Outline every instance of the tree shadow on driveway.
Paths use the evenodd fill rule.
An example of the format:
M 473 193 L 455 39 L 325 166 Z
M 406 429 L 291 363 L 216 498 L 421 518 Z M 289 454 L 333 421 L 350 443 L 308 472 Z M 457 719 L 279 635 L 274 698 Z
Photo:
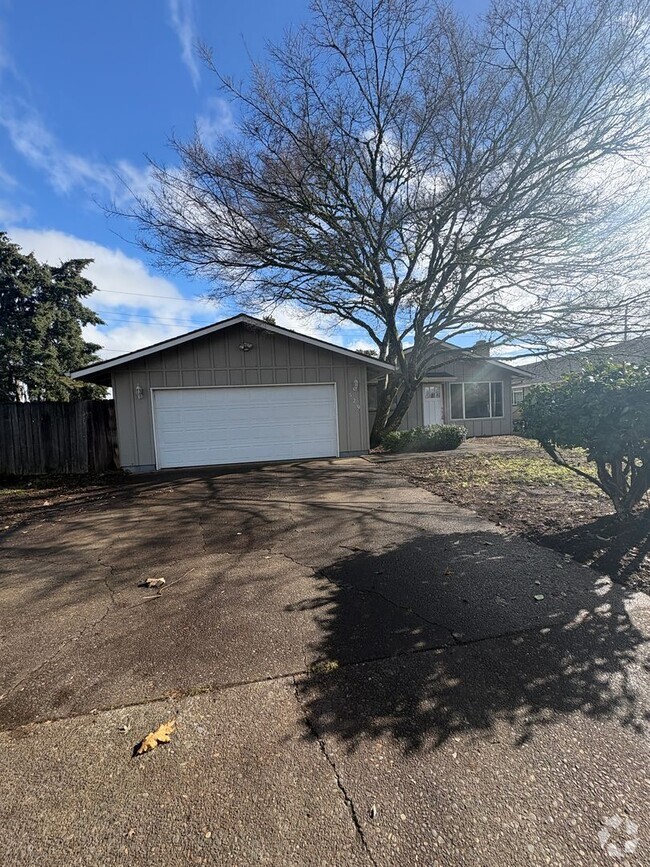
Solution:
M 650 591 L 650 508 L 645 510 L 626 522 L 621 522 L 616 515 L 607 515 L 599 518 L 588 524 L 582 524 L 553 533 L 545 534 L 539 539 L 541 543 L 554 549 L 567 552 L 580 562 L 586 562 L 599 571 L 609 575 L 614 580 L 625 585 L 638 586 Z
M 507 539 L 485 536 L 415 539 L 386 552 L 355 552 L 322 572 L 327 603 L 320 620 L 322 639 L 314 651 L 323 662 L 298 681 L 298 693 L 313 732 L 324 739 L 332 735 L 354 750 L 362 741 L 390 736 L 408 752 L 441 747 L 451 736 L 470 733 L 490 737 L 502 722 L 509 726 L 515 747 L 534 739 L 536 730 L 575 712 L 598 721 L 608 720 L 637 734 L 644 731 L 650 719 L 643 682 L 650 668 L 644 660 L 646 640 L 636 617 L 649 616 L 641 598 L 626 594 L 592 572 L 578 567 L 535 581 L 520 564 L 500 575 L 497 582 L 491 577 L 502 556 L 498 553 L 486 560 L 475 556 L 477 545 L 508 545 Z M 423 648 L 419 629 L 403 630 L 391 648 L 382 639 L 383 658 L 373 658 L 368 652 L 349 655 L 351 638 L 365 631 L 345 602 L 353 592 L 363 592 L 372 606 L 372 595 L 391 598 L 426 624 L 448 630 L 447 647 Z M 446 555 L 453 549 L 453 570 Z M 368 660 L 354 665 L 356 657 Z

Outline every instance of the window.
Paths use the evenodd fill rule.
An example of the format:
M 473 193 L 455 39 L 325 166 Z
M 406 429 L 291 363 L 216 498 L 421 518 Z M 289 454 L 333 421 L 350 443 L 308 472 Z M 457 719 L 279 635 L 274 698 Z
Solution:
M 499 418 L 504 416 L 503 403 L 503 382 L 467 382 L 465 383 L 454 383 L 450 385 L 451 399 L 451 414 L 453 419 L 468 419 Z
M 488 418 L 491 416 L 490 407 L 490 383 L 464 383 L 464 404 L 465 408 L 464 417 L 473 419 Z
M 455 419 L 460 419 L 464 418 L 463 403 L 463 384 L 453 384 L 450 385 L 451 391 L 451 416 Z
M 368 410 L 371 412 L 377 410 L 377 395 L 378 389 L 376 383 L 370 383 L 368 386 Z
M 491 417 L 503 417 L 504 414 L 503 409 L 503 383 L 499 382 L 490 382 L 491 396 Z
M 512 402 L 513 406 L 517 406 L 521 404 L 523 400 L 524 394 L 524 388 L 513 388 L 512 393 Z

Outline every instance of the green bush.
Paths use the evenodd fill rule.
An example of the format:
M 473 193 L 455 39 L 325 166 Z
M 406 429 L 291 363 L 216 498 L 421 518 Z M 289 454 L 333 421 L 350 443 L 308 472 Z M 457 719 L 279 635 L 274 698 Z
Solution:
M 609 496 L 620 517 L 628 516 L 643 500 L 650 487 L 650 366 L 601 362 L 568 377 L 558 386 L 540 385 L 531 390 L 522 403 L 517 429 L 522 435 L 537 440 L 555 462 L 594 483 Z M 596 474 L 586 473 L 578 466 L 574 466 L 561 452 L 562 448 L 579 448 L 586 450 L 588 461 L 595 463 Z
M 384 450 L 391 453 L 416 452 L 430 452 L 456 449 L 466 438 L 467 432 L 464 427 L 457 425 L 433 425 L 402 431 L 393 431 L 384 436 L 381 443 Z

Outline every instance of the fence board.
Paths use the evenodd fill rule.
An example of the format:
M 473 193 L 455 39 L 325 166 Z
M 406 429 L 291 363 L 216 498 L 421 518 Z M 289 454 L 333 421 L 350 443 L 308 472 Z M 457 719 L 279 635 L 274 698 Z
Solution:
M 115 469 L 118 465 L 114 402 L 110 400 L 90 400 L 66 403 L 45 402 L 0 404 L 0 475 L 10 475 L 94 473 Z

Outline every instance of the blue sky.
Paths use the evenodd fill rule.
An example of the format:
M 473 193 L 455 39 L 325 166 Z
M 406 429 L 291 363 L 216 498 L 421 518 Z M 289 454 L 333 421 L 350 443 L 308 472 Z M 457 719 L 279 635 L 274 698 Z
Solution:
M 232 123 L 228 105 L 219 97 L 216 80 L 195 55 L 197 38 L 211 46 L 217 67 L 229 75 L 246 77 L 250 56 L 260 57 L 267 39 L 278 40 L 286 27 L 308 16 L 308 0 L 131 0 L 91 3 L 86 0 L 40 3 L 23 0 L 0 0 L 0 224 L 20 246 L 52 264 L 72 257 L 95 258 L 87 273 L 100 289 L 89 302 L 107 322 L 97 333 L 87 333 L 105 346 L 105 358 L 208 323 L 233 311 L 196 300 L 208 290 L 207 284 L 160 273 L 133 242 L 129 222 L 107 217 L 102 206 L 126 196 L 118 176 L 126 178 L 134 189 L 147 184 L 146 154 L 163 162 L 173 157 L 165 144 L 171 132 L 182 138 L 191 135 L 196 123 L 206 130 Z M 290 309 L 278 312 L 278 323 L 318 334 L 322 324 L 301 322 Z M 333 335 L 348 346 L 367 346 L 352 329 Z

